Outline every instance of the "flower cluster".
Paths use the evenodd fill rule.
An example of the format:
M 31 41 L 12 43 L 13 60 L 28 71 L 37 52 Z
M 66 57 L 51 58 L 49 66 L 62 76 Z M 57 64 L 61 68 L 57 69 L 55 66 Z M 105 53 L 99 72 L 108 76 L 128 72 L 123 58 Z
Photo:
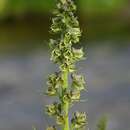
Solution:
M 46 113 L 47 111 L 48 115 L 57 117 L 56 118 L 56 121 L 58 125 L 63 125 L 64 123 L 64 114 L 63 116 L 62 111 L 63 107 L 62 109 L 62 104 L 58 104 L 57 102 L 54 103 L 50 105 L 47 105 L 46 108 Z
M 51 32 L 55 34 L 59 34 L 61 35 L 59 39 L 58 40 L 50 39 L 50 41 L 49 43 L 52 50 L 51 56 L 51 60 L 55 62 L 53 63 L 58 63 L 60 67 L 60 71 L 61 69 L 62 71 L 67 69 L 69 72 L 73 72 L 75 70 L 75 66 L 74 63 L 79 60 L 83 58 L 84 55 L 82 47 L 81 49 L 79 49 L 73 48 L 72 45 L 74 43 L 78 43 L 79 41 L 80 35 L 81 37 L 81 32 L 79 27 L 79 23 L 77 19 L 77 17 L 75 17 L 73 12 L 75 12 L 76 8 L 76 7 L 73 1 L 71 0 L 57 0 L 57 8 L 54 12 L 55 16 L 52 20 Z
M 50 105 L 46 105 L 46 111 L 48 115 L 56 118 L 56 123 L 62 127 L 62 130 L 70 130 L 69 115 L 69 109 L 71 104 L 80 100 L 81 91 L 85 89 L 85 84 L 86 86 L 85 80 L 83 76 L 77 74 L 76 69 L 75 63 L 80 60 L 84 59 L 84 55 L 83 48 L 75 48 L 74 45 L 79 42 L 81 34 L 81 29 L 80 31 L 78 19 L 75 15 L 76 10 L 76 6 L 73 1 L 74 0 L 55 0 L 57 1 L 56 6 L 57 7 L 54 11 L 54 18 L 52 18 L 51 33 L 56 35 L 54 39 L 50 39 L 49 43 L 51 51 L 51 60 L 55 63 L 59 65 L 59 72 L 54 73 L 49 76 L 47 84 L 48 88 L 46 92 L 47 96 L 56 96 L 59 98 L 59 102 L 55 102 Z M 85 113 L 80 113 L 76 112 L 75 114 L 74 112 L 74 116 L 71 121 L 71 122 L 73 126 L 73 130 L 84 127 L 86 123 L 86 117 Z M 48 129 L 46 130 L 56 130 L 56 126 L 51 126 L 53 127 L 48 127 Z M 70 74 L 71 76 L 71 84 L 69 87 L 68 80 Z
M 61 88 L 63 83 L 63 81 L 60 75 L 60 73 L 54 73 L 56 74 L 51 74 L 48 79 L 47 86 L 48 84 L 48 89 L 46 93 L 47 95 L 51 96 L 55 96 L 59 94 L 59 88 Z
M 83 112 L 75 112 L 71 121 L 72 125 L 73 128 L 77 130 L 78 128 L 78 130 L 82 128 L 86 125 L 87 119 L 86 118 L 86 114 Z
M 72 77 L 72 87 L 80 91 L 85 89 L 86 82 L 85 81 L 84 77 L 82 75 L 78 75 L 74 73 L 73 73 L 71 77 Z

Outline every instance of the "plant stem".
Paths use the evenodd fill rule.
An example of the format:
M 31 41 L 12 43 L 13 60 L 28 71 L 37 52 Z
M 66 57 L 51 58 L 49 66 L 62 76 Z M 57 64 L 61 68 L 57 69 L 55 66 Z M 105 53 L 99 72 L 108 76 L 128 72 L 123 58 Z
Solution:
M 64 108 L 65 116 L 65 122 L 63 130 L 69 130 L 69 104 L 67 101 L 64 105 L 63 110 Z M 63 84 L 64 82 L 63 87 L 63 91 L 68 88 L 68 71 L 64 71 L 63 74 Z

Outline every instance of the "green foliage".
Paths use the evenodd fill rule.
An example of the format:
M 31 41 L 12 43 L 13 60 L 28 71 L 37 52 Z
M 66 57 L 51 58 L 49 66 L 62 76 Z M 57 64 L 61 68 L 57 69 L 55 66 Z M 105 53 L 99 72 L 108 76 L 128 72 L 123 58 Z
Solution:
M 37 130 L 33 125 L 32 130 Z
M 47 88 L 46 94 L 49 96 L 54 96 L 59 98 L 59 101 L 46 106 L 46 112 L 48 115 L 56 118 L 56 124 L 61 126 L 61 130 L 76 130 L 83 129 L 87 123 L 87 118 L 85 113 L 83 112 L 75 112 L 73 115 L 72 119 L 69 119 L 69 110 L 72 105 L 76 102 L 80 101 L 80 94 L 82 90 L 85 90 L 85 86 L 86 86 L 85 80 L 83 76 L 78 74 L 77 72 L 75 63 L 80 60 L 84 59 L 84 57 L 83 48 L 75 48 L 74 45 L 78 43 L 80 39 L 81 33 L 79 26 L 78 18 L 75 16 L 76 10 L 77 9 L 75 4 L 74 4 L 73 0 L 57 0 L 56 3 L 56 8 L 53 13 L 55 15 L 52 19 L 52 24 L 50 28 L 51 30 L 50 32 L 54 35 L 54 39 L 50 39 L 49 43 L 51 51 L 51 61 L 59 65 L 59 72 L 50 75 L 47 82 L 48 90 Z M 55 125 L 51 127 L 48 127 L 47 130 L 57 130 Z M 71 80 L 70 86 L 68 80 L 70 76 Z
M 49 13 L 49 9 L 50 11 L 54 6 L 54 0 L 0 0 L 0 18 L 4 18 L 12 15 L 17 17 L 18 15 L 19 17 L 22 16 L 23 14 L 34 13 Z M 123 8 L 127 7 L 128 1 L 128 0 L 95 0 L 77 0 L 76 2 L 78 3 L 80 11 L 84 11 L 86 13 L 100 13 L 113 13 L 113 11 L 116 11 Z M 69 7 L 72 9 L 76 8 L 75 7 L 74 5 L 73 7 Z
M 107 125 L 107 121 L 106 117 L 103 117 L 103 119 L 102 117 L 97 125 L 97 130 L 106 130 Z
M 113 11 L 120 9 L 126 6 L 126 5 L 128 1 L 126 0 L 82 0 L 78 3 L 80 4 L 80 9 L 85 11 L 86 12 L 91 13 L 89 14 L 94 13 L 94 14 L 97 13 L 113 13 Z

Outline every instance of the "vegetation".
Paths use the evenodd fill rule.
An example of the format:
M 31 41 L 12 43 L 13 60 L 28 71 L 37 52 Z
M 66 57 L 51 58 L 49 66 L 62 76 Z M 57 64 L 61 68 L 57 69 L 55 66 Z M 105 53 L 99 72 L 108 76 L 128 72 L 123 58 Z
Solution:
M 49 11 L 55 5 L 53 0 L 33 0 L 29 1 L 25 0 L 0 0 L 0 18 L 7 17 L 11 15 L 15 16 L 19 16 L 19 17 L 24 14 L 33 13 L 48 13 L 48 9 Z M 108 12 L 112 12 L 111 13 L 116 10 L 123 8 L 128 5 L 128 0 L 95 0 L 77 0 L 77 4 L 79 5 L 80 11 L 84 11 L 86 14 L 86 12 L 91 14 L 92 13 L 100 13 L 104 12 L 104 13 Z
M 104 117 L 100 119 L 98 124 L 97 125 L 97 130 L 106 130 L 107 125 L 107 121 L 106 117 Z
M 78 19 L 75 15 L 76 11 L 76 5 L 75 5 L 73 0 L 57 0 L 56 5 L 57 8 L 53 11 L 54 17 L 52 18 L 51 33 L 55 35 L 54 39 L 50 39 L 49 46 L 50 44 L 51 54 L 51 59 L 56 65 L 57 63 L 59 67 L 59 71 L 54 73 L 50 75 L 47 82 L 48 88 L 46 92 L 47 95 L 51 97 L 58 97 L 58 101 L 54 102 L 50 105 L 46 105 L 46 113 L 50 116 L 56 118 L 56 124 L 59 125 L 62 130 L 81 130 L 85 129 L 86 125 L 88 124 L 87 117 L 85 112 L 80 112 L 78 111 L 74 112 L 72 116 L 70 116 L 70 108 L 75 104 L 73 103 L 78 102 L 80 101 L 80 97 L 81 91 L 86 90 L 86 84 L 84 76 L 78 74 L 75 63 L 79 61 L 84 59 L 84 55 L 83 48 L 74 48 L 75 44 L 79 43 L 81 32 L 79 25 Z M 104 116 L 99 122 L 97 126 L 97 130 L 106 130 L 106 119 Z M 51 125 L 53 126 L 48 126 L 47 130 L 56 130 L 58 129 L 56 125 Z M 71 78 L 71 84 L 69 84 L 69 78 Z
M 57 7 L 54 12 L 53 12 L 55 16 L 52 20 L 51 31 L 55 35 L 55 39 L 50 39 L 50 43 L 49 44 L 52 51 L 51 54 L 51 60 L 55 63 L 59 65 L 59 72 L 55 72 L 55 73 L 50 75 L 47 83 L 48 87 L 48 89 L 46 93 L 48 96 L 54 96 L 58 97 L 59 101 L 46 106 L 46 112 L 51 116 L 56 118 L 56 121 L 57 125 L 60 125 L 62 130 L 80 130 L 84 128 L 87 123 L 87 118 L 85 112 L 77 112 L 79 111 L 74 112 L 72 117 L 70 120 L 70 116 L 69 111 L 73 104 L 80 101 L 80 95 L 81 91 L 85 90 L 86 83 L 84 77 L 81 75 L 79 75 L 76 69 L 75 63 L 80 60 L 84 59 L 84 57 L 83 48 L 78 49 L 73 46 L 78 43 L 80 39 L 81 33 L 81 31 L 79 27 L 79 23 L 77 18 L 75 15 L 76 10 L 76 6 L 73 1 L 74 0 L 57 0 L 57 4 L 56 2 Z M 54 126 L 50 126 L 46 129 L 48 130 L 57 130 L 56 126 L 55 125 Z M 68 80 L 70 76 L 71 78 L 71 85 L 69 85 L 69 81 Z

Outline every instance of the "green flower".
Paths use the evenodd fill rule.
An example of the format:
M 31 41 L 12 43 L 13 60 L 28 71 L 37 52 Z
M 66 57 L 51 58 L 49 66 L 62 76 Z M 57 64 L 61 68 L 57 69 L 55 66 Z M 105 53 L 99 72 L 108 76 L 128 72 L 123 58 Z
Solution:
M 85 112 L 75 112 L 71 121 L 72 125 L 74 129 L 78 129 L 82 128 L 86 125 L 87 121 L 86 115 Z
M 54 17 L 56 18 L 52 18 L 51 32 L 56 33 L 58 33 L 62 31 L 63 29 L 63 23 L 61 21 L 61 17 Z
M 78 90 L 80 90 L 80 91 L 85 89 L 85 85 L 86 83 L 84 77 L 82 75 L 78 75 L 74 73 L 71 75 L 72 79 L 72 87 Z
M 70 91 L 66 92 L 68 91 L 64 92 L 63 99 L 62 99 L 64 103 L 71 103 L 75 101 L 79 101 L 80 99 L 80 91 L 76 90 L 72 90 Z
M 48 115 L 52 116 L 59 115 L 61 112 L 61 104 L 59 104 L 55 102 L 56 103 L 50 104 L 52 105 L 47 105 L 46 107 L 46 111 L 48 114 Z
M 66 30 L 68 34 L 69 36 L 70 34 L 71 40 L 74 44 L 75 43 L 79 42 L 79 37 L 81 36 L 81 32 L 79 28 L 74 28 L 70 27 Z
M 76 90 L 74 90 L 70 92 L 72 102 L 73 101 L 79 101 L 80 99 L 80 91 Z
M 76 6 L 72 0 L 59 0 L 59 4 L 58 2 L 57 6 L 59 9 L 63 9 L 64 11 L 71 12 L 76 11 Z M 67 7 L 68 7 L 68 8 L 67 9 Z
M 60 75 L 60 72 L 57 73 L 57 71 L 55 74 L 51 74 L 48 79 L 47 85 L 50 87 L 51 87 L 58 89 L 61 85 L 62 87 L 62 83 L 63 81 Z
M 74 57 L 74 58 L 76 61 L 82 59 L 84 55 L 83 48 L 79 49 L 72 48 L 74 49 L 72 49 Z
M 70 104 L 71 102 L 71 96 L 70 92 L 66 92 L 68 91 L 64 92 L 64 94 L 62 98 L 63 103 L 65 104 L 69 102 Z
M 57 44 L 58 44 L 57 40 L 51 39 L 50 38 L 49 45 L 51 49 L 54 49 Z
M 47 91 L 46 92 L 47 95 L 50 96 L 56 96 L 57 94 L 57 89 L 53 87 L 48 87 Z
M 61 55 L 62 55 L 60 50 L 58 49 L 60 48 L 56 48 L 52 51 L 51 56 L 51 60 L 55 62 L 56 63 L 62 62 L 61 61 Z
M 69 34 L 67 32 L 64 37 L 64 41 L 65 45 L 71 45 L 71 38 Z
M 71 73 L 75 71 L 76 69 L 75 70 L 75 65 L 73 64 L 64 64 L 60 65 L 60 70 L 62 71 L 66 71 L 66 70 Z
M 56 74 L 51 74 L 48 79 L 48 83 L 47 81 L 48 88 L 46 94 L 50 96 L 56 96 L 58 93 L 59 95 L 59 93 L 58 89 L 59 91 L 58 87 L 59 89 L 62 85 L 63 81 L 60 75 L 60 73 L 54 73 Z
M 56 118 L 56 123 L 59 125 L 63 125 L 65 123 L 65 119 L 63 115 L 58 115 Z
M 77 71 L 76 70 L 76 66 L 75 63 L 80 60 L 84 57 L 83 49 L 78 49 L 74 48 L 74 43 L 78 43 L 80 39 L 81 33 L 81 31 L 79 25 L 78 19 L 75 15 L 76 9 L 76 5 L 74 4 L 74 0 L 56 0 L 56 6 L 57 6 L 54 12 L 53 11 L 54 16 L 52 19 L 51 32 L 56 36 L 54 37 L 58 40 L 50 39 L 49 44 L 52 52 L 51 53 L 51 60 L 59 66 L 60 74 L 59 72 L 54 74 L 50 75 L 47 83 L 48 88 L 46 92 L 47 95 L 52 96 L 57 96 L 58 101 L 60 102 L 54 102 L 53 104 L 49 105 L 46 106 L 46 112 L 51 116 L 55 117 L 57 125 L 61 125 L 63 130 L 67 130 L 70 129 L 69 116 L 69 111 L 70 105 L 77 101 L 80 101 L 80 93 L 85 87 L 85 82 L 84 77 L 73 72 Z M 73 125 L 73 130 L 79 130 L 79 129 L 84 127 L 86 123 L 86 117 L 85 113 L 76 112 L 73 117 L 71 121 L 72 127 Z M 71 73 L 72 75 L 72 83 L 70 87 L 69 86 L 69 77 Z M 52 127 L 48 127 L 48 129 L 46 130 L 56 130 L 56 129 L 53 125 Z

